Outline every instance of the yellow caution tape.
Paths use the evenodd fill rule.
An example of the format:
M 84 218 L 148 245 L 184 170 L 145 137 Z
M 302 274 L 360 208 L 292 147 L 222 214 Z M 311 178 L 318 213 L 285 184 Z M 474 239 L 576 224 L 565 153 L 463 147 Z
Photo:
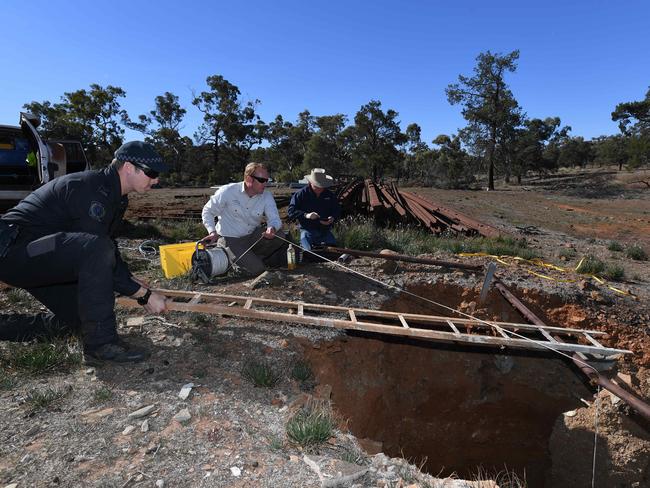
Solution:
M 463 257 L 486 257 L 491 258 L 503 265 L 510 266 L 519 262 L 550 269 L 564 273 L 577 272 L 587 257 L 582 257 L 573 270 L 561 267 L 544 261 L 538 258 L 531 259 L 527 259 L 517 256 L 500 256 L 489 254 L 482 252 L 474 252 L 472 253 L 458 253 L 457 255 Z M 605 286 L 615 292 L 624 295 L 637 299 L 638 297 L 629 291 L 619 289 L 607 284 L 605 280 L 595 275 L 584 275 L 593 279 L 600 284 Z M 574 283 L 578 280 L 572 279 L 561 279 L 530 270 L 526 270 L 531 274 L 547 280 L 563 283 Z M 515 263 L 510 263 L 505 260 L 508 259 L 514 261 Z

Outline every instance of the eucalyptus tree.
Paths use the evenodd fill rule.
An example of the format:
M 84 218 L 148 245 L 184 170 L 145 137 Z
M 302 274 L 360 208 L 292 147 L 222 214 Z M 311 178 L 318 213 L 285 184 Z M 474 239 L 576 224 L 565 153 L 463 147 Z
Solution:
M 399 113 L 389 108 L 385 113 L 381 107 L 381 102 L 377 100 L 372 100 L 367 104 L 362 106 L 355 116 L 354 125 L 347 128 L 343 135 L 349 138 L 351 146 L 351 159 L 357 170 L 361 173 L 376 179 L 392 171 L 401 160 L 402 156 L 398 148 L 406 142 L 406 136 L 402 133 L 397 118 Z
M 190 138 L 180 136 L 180 128 L 187 110 L 180 105 L 179 97 L 168 91 L 154 99 L 155 108 L 147 113 L 139 115 L 137 123 L 128 118 L 124 121 L 128 127 L 144 134 L 146 140 L 154 145 L 165 160 L 173 164 L 173 172 L 181 172 L 181 162 L 186 159 L 187 148 L 193 144 Z
M 612 121 L 619 121 L 619 127 L 626 140 L 626 156 L 628 167 L 633 168 L 650 163 L 650 88 L 646 93 L 645 98 L 640 101 L 627 102 L 618 104 L 612 114 Z M 619 165 L 619 169 L 622 168 L 622 161 Z
M 202 145 L 206 145 L 211 149 L 213 166 L 211 170 L 212 176 L 226 182 L 242 170 L 248 159 L 253 146 L 260 143 L 265 132 L 266 127 L 256 112 L 256 107 L 260 104 L 259 100 L 243 102 L 240 98 L 240 89 L 220 75 L 213 75 L 205 79 L 209 89 L 194 96 L 192 102 L 203 114 L 203 123 L 199 128 L 195 136 L 198 143 Z
M 473 76 L 459 75 L 457 83 L 450 84 L 445 90 L 450 105 L 459 104 L 463 105 L 462 114 L 469 124 L 458 133 L 465 144 L 484 161 L 488 172 L 488 188 L 494 190 L 494 177 L 495 159 L 498 152 L 505 153 L 503 146 L 507 143 L 513 131 L 521 122 L 522 115 L 517 102 L 505 81 L 506 72 L 516 72 L 516 62 L 520 51 L 516 50 L 506 55 L 494 54 L 489 51 L 478 55 Z
M 280 179 L 287 180 L 296 178 L 305 158 L 308 142 L 312 136 L 315 129 L 314 117 L 306 110 L 299 114 L 298 119 L 295 124 L 284 120 L 281 115 L 277 115 L 274 121 L 269 123 L 264 137 L 269 143 L 268 156 L 271 162 L 271 168 L 278 172 Z
M 395 173 L 398 179 L 405 177 L 413 181 L 422 179 L 430 168 L 431 159 L 422 156 L 429 151 L 429 147 L 421 138 L 421 127 L 415 123 L 410 123 L 407 127 L 404 133 L 406 141 L 403 147 L 404 154 L 402 164 Z
M 472 167 L 472 158 L 463 148 L 460 136 L 456 135 L 450 135 L 441 134 L 432 141 L 434 145 L 440 146 L 438 157 L 435 161 L 435 171 L 432 172 L 432 177 L 437 177 L 438 181 L 436 186 L 440 186 L 454 188 L 462 188 L 473 181 L 473 171 L 469 171 Z
M 338 177 L 349 172 L 350 157 L 348 143 L 344 131 L 347 120 L 346 116 L 342 114 L 336 114 L 316 117 L 313 122 L 317 130 L 312 134 L 307 144 L 304 161 L 303 169 L 306 171 L 310 168 L 318 167 L 326 169 L 329 174 Z
M 567 126 L 560 128 L 561 122 L 560 117 L 548 117 L 544 119 L 535 118 L 531 119 L 526 119 L 521 127 L 515 129 L 515 138 L 510 146 L 512 158 L 511 172 L 517 179 L 519 184 L 527 171 L 531 170 L 543 173 L 556 170 L 558 164 L 559 152 L 552 149 L 557 146 L 559 148 L 566 139 L 571 128 Z
M 25 109 L 43 118 L 43 130 L 46 137 L 75 138 L 81 142 L 91 162 L 102 164 L 110 161 L 114 152 L 123 142 L 124 129 L 122 125 L 127 113 L 121 108 L 119 99 L 125 97 L 126 93 L 122 88 L 109 85 L 105 87 L 97 84 L 91 84 L 89 90 L 83 89 L 72 92 L 66 92 L 61 98 L 61 102 L 53 104 L 48 101 L 42 102 L 32 102 L 24 105 Z

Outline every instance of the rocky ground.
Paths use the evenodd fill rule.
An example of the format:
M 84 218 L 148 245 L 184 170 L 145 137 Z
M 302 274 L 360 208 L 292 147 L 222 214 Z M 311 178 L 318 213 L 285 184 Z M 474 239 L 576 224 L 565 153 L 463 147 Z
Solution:
M 291 487 L 330 486 L 439 487 L 484 486 L 502 467 L 471 456 L 460 465 L 474 482 L 462 481 L 453 473 L 422 452 L 414 454 L 405 436 L 391 437 L 391 425 L 384 425 L 382 438 L 369 418 L 379 414 L 392 393 L 381 389 L 381 374 L 371 377 L 370 371 L 384 371 L 403 408 L 418 402 L 417 388 L 429 391 L 425 402 L 429 411 L 444 400 L 438 383 L 425 383 L 429 357 L 447 358 L 434 377 L 444 376 L 445 363 L 468 373 L 456 380 L 476 382 L 478 411 L 486 415 L 496 394 L 524 418 L 542 389 L 554 389 L 566 365 L 544 366 L 546 360 L 456 349 L 428 351 L 418 344 L 389 344 L 376 337 L 350 337 L 342 331 L 235 317 L 175 312 L 158 317 L 142 316 L 141 309 L 119 309 L 120 333 L 152 350 L 151 359 L 139 365 L 71 366 L 33 375 L 5 360 L 16 353 L 16 344 L 2 343 L 3 370 L 0 383 L 0 486 L 246 486 Z M 458 192 L 417 189 L 419 193 L 525 239 L 545 260 L 567 270 L 560 271 L 511 260 L 499 265 L 498 277 L 549 325 L 591 328 L 607 332 L 603 344 L 633 351 L 618 360 L 608 375 L 650 401 L 650 264 L 608 249 L 613 239 L 625 246 L 638 242 L 650 252 L 650 194 L 632 182 L 639 175 L 588 174 L 584 177 L 525 182 L 527 186 L 502 188 L 495 192 Z M 594 433 L 597 439 L 595 487 L 650 485 L 650 423 L 605 391 L 599 392 L 573 374 L 562 382 L 553 401 L 560 414 L 548 418 L 548 432 L 520 431 L 521 438 L 538 436 L 547 440 L 541 472 L 527 486 L 591 486 Z M 123 254 L 153 286 L 375 309 L 401 309 L 430 314 L 439 312 L 329 264 L 308 264 L 293 271 L 279 270 L 253 290 L 249 280 L 231 278 L 206 286 L 181 278 L 166 280 L 160 272 L 158 257 L 144 257 L 137 251 L 142 239 L 119 239 Z M 410 264 L 386 267 L 383 260 L 364 258 L 353 261 L 349 267 L 385 283 L 426 295 L 438 302 L 490 318 L 508 313 L 502 305 L 476 305 L 484 274 Z M 312 402 L 332 406 L 336 428 L 325 445 L 303 449 L 287 436 L 287 421 Z M 438 456 L 453 450 L 455 458 L 476 444 L 487 452 L 508 443 L 487 426 L 447 437 Z M 624 266 L 624 282 L 602 282 L 570 271 L 587 254 Z M 207 190 L 159 190 L 131 203 L 137 216 L 138 208 L 169 207 L 165 202 L 183 202 L 188 209 L 196 206 L 192 199 L 173 195 L 209 195 Z M 39 307 L 27 295 L 5 287 L 0 293 L 2 311 L 36 311 Z M 279 377 L 272 387 L 256 387 L 245 377 L 248 364 L 267 364 Z M 528 383 L 539 382 L 528 406 L 515 401 L 522 390 L 503 394 L 527 374 L 537 374 Z M 444 436 L 453 415 L 449 410 L 415 429 Z M 489 263 L 493 257 L 461 257 L 439 252 L 428 257 L 474 263 Z M 516 470 L 519 444 L 512 442 L 504 471 Z M 313 377 L 298 380 L 295 366 L 309 364 Z M 516 382 L 504 372 L 504 360 L 520 373 Z M 403 420 L 413 421 L 415 413 L 403 411 Z M 395 417 L 394 431 L 406 425 Z M 569 403 L 564 390 L 577 392 Z M 410 386 L 407 376 L 422 380 Z M 501 472 L 500 486 L 509 486 Z M 419 466 L 438 477 L 422 473 Z M 398 368 L 400 362 L 414 369 Z

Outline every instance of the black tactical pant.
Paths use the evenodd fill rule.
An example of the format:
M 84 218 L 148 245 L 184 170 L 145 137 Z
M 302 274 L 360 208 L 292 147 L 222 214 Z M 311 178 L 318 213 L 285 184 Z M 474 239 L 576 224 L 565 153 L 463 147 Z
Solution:
M 41 328 L 77 330 L 81 332 L 86 346 L 94 346 L 117 341 L 117 336 L 114 303 L 113 275 L 116 263 L 116 249 L 111 238 L 84 233 L 70 233 L 60 232 L 33 240 L 21 234 L 10 248 L 6 257 L 0 259 L 0 280 L 10 285 L 25 289 L 50 310 L 54 316 L 43 314 L 36 316 L 20 314 L 0 314 L 0 339 L 18 339 L 30 337 Z

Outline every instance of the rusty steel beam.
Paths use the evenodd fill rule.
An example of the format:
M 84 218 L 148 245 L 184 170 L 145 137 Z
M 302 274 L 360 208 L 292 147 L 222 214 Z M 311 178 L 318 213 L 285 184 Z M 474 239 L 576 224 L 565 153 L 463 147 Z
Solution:
M 633 393 L 625 390 L 612 381 L 604 377 L 592 367 L 576 353 L 574 353 L 572 359 L 582 372 L 595 383 L 614 394 L 633 408 L 642 415 L 645 419 L 650 421 L 650 406 L 642 399 Z M 523 316 L 535 324 L 543 327 L 547 327 L 545 323 L 531 311 L 519 300 L 499 281 L 495 279 L 494 284 L 506 300 L 512 304 L 514 308 L 521 312 Z
M 378 208 L 383 206 L 377 194 L 376 188 L 373 181 L 369 179 L 365 180 L 366 189 L 368 193 L 369 204 L 371 208 L 370 207 L 371 212 Z
M 435 232 L 440 232 L 450 225 L 429 212 L 417 202 L 408 198 L 405 198 L 407 206 L 414 218 L 419 220 L 427 227 L 428 227 Z
M 392 196 L 386 187 L 380 185 L 379 189 L 383 197 L 398 214 L 403 217 L 406 215 L 406 211 L 402 205 Z
M 485 237 L 497 237 L 503 234 L 503 232 L 489 225 L 483 223 L 457 211 L 440 205 L 430 201 L 416 194 L 409 192 L 401 192 L 404 196 L 408 196 L 417 201 L 424 207 L 430 209 L 431 211 L 439 213 L 452 220 L 458 221 L 461 224 L 474 230 Z
M 483 265 L 479 265 L 462 263 L 458 263 L 426 258 L 419 258 L 411 256 L 399 254 L 386 254 L 335 247 L 328 246 L 324 247 L 324 251 L 341 254 L 347 254 L 355 256 L 373 257 L 391 260 L 433 265 L 444 267 L 458 268 L 472 270 L 479 270 L 483 269 Z

